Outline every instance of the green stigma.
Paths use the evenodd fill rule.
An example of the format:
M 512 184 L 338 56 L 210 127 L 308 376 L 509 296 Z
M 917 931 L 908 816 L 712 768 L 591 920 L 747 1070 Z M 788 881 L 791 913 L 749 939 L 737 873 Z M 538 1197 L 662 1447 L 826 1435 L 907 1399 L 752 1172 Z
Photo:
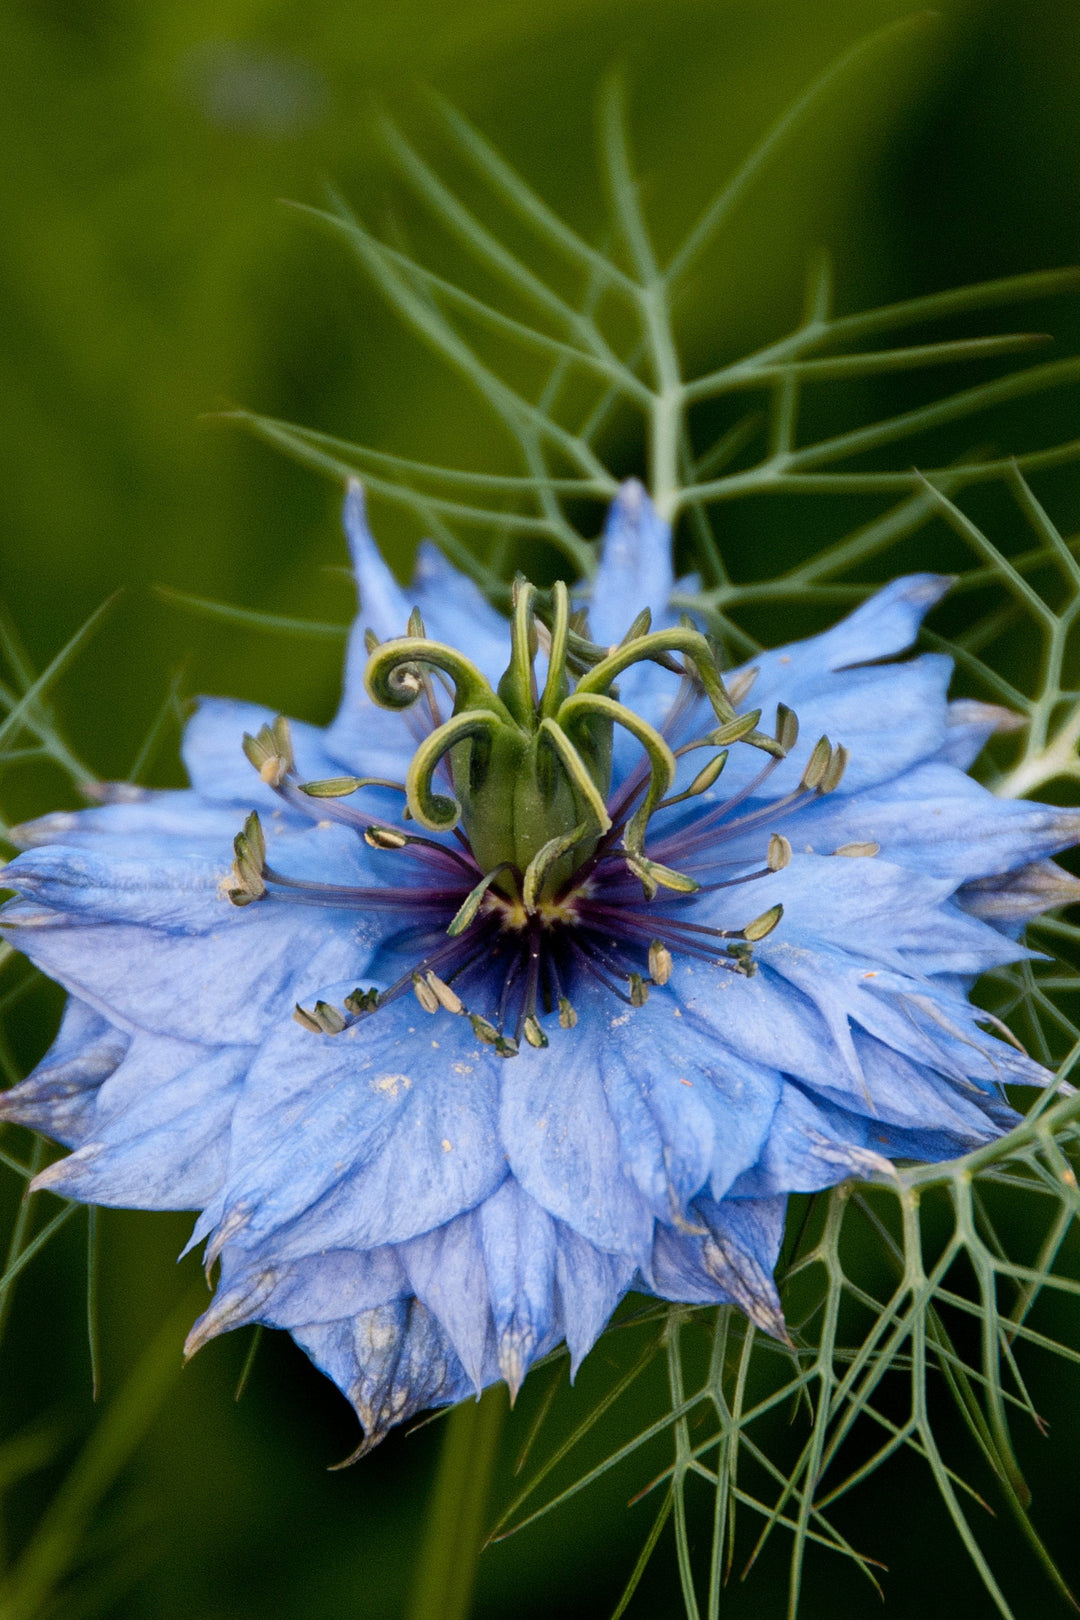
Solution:
M 617 678 L 637 662 L 655 660 L 693 683 L 709 699 L 719 725 L 709 741 L 743 740 L 774 754 L 784 752 L 778 741 L 755 730 L 757 716 L 737 716 L 708 638 L 690 624 L 652 632 L 648 609 L 639 614 L 618 646 L 602 648 L 587 640 L 583 615 L 572 614 L 568 588 L 559 581 L 547 597 L 521 579 L 514 586 L 509 663 L 495 690 L 477 667 L 456 649 L 427 638 L 418 613 L 412 615 L 407 636 L 372 645 L 364 683 L 374 702 L 399 711 L 424 701 L 433 726 L 416 750 L 405 783 L 409 815 L 425 828 L 446 833 L 460 824 L 488 886 L 524 899 L 527 911 L 552 898 L 613 831 L 609 800 L 614 728 L 621 725 L 642 747 L 645 771 L 642 796 L 622 835 L 627 862 L 648 889 L 692 890 L 697 884 L 647 859 L 644 848 L 647 823 L 671 789 L 678 767 L 674 751 L 658 730 L 618 700 Z M 542 644 L 547 653 L 547 672 L 541 689 L 535 659 Z M 452 712 L 444 718 L 441 707 L 453 692 Z

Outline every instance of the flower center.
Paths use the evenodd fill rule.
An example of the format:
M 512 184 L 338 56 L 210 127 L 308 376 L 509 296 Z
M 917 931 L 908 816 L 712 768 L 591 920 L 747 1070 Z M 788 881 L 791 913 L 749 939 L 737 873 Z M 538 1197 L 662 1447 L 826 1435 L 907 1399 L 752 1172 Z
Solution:
M 369 633 L 365 686 L 375 703 L 410 714 L 420 739 L 403 784 L 353 776 L 303 784 L 297 777 L 286 721 L 245 739 L 245 751 L 262 778 L 297 810 L 347 823 L 372 847 L 424 878 L 363 889 L 293 879 L 268 866 L 262 829 L 254 813 L 237 839 L 230 900 L 239 906 L 266 899 L 394 912 L 401 926 L 388 928 L 386 954 L 410 959 L 384 990 L 355 990 L 340 1009 L 322 1001 L 294 1015 L 311 1030 L 333 1035 L 411 990 L 426 1011 L 468 1015 L 478 1037 L 509 1057 L 521 1044 L 548 1045 L 541 1019 L 556 1012 L 563 1028 L 574 1025 L 573 985 L 590 978 L 633 1007 L 643 1005 L 650 985 L 667 983 L 675 955 L 703 958 L 737 973 L 753 973 L 753 944 L 777 926 L 783 909 L 776 904 L 738 928 L 717 928 L 692 916 L 698 897 L 766 877 L 788 863 L 792 847 L 774 824 L 808 799 L 837 787 L 847 754 L 820 738 L 794 792 L 761 805 L 753 798 L 797 740 L 795 714 L 780 705 L 774 736 L 759 731 L 760 710 L 738 715 L 710 640 L 691 624 L 652 632 L 647 609 L 615 647 L 592 644 L 561 582 L 546 597 L 521 579 L 514 587 L 509 664 L 496 689 L 460 651 L 428 638 L 416 611 L 404 636 L 380 643 Z M 680 688 L 659 729 L 621 702 L 616 682 L 632 666 L 649 660 L 678 676 Z M 405 796 L 403 819 L 439 836 L 430 838 L 375 820 L 342 801 L 370 787 L 394 788 Z M 725 801 L 706 800 L 736 742 L 761 750 L 765 763 L 750 783 Z M 615 729 L 633 738 L 642 760 L 612 787 Z M 724 859 L 725 845 L 759 835 L 762 859 Z M 708 760 L 683 790 L 674 791 L 681 764 L 699 750 Z M 684 806 L 646 850 L 653 817 Z M 704 735 L 684 736 L 703 708 L 712 715 Z

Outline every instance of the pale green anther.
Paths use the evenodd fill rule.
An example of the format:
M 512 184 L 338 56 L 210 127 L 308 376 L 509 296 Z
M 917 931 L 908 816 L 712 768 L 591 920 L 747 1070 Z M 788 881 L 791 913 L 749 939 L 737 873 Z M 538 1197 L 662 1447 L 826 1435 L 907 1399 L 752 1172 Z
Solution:
M 872 842 L 854 842 L 843 845 L 832 851 L 835 856 L 858 858 L 872 857 L 880 853 L 880 844 Z
M 782 904 L 776 904 L 746 925 L 741 931 L 745 940 L 754 943 L 760 941 L 773 931 L 781 920 L 783 913 L 783 908 Z
M 470 892 L 447 928 L 447 934 L 456 938 L 469 927 L 475 918 L 491 885 L 508 869 L 508 863 L 504 862 L 485 875 L 481 880 Z
M 678 893 L 695 893 L 700 887 L 699 883 L 690 877 L 642 855 L 628 852 L 626 856 L 626 864 L 640 880 L 648 898 L 654 898 L 659 888 L 663 887 Z
M 700 795 L 710 789 L 716 782 L 726 765 L 730 753 L 725 749 L 719 753 L 698 772 L 687 789 L 681 794 L 664 802 L 666 807 Z
M 289 724 L 285 717 L 277 716 L 271 726 L 263 725 L 255 736 L 244 734 L 242 744 L 245 755 L 258 772 L 262 780 L 272 787 L 278 787 L 294 769 L 294 759 Z
M 783 835 L 774 833 L 770 836 L 766 862 L 769 870 L 775 872 L 783 869 L 790 863 L 792 852 L 792 847 L 789 840 Z
M 440 1005 L 439 998 L 429 984 L 417 973 L 412 976 L 412 987 L 417 1000 L 423 1009 L 430 1014 L 434 1014 L 438 1012 Z
M 262 898 L 266 891 L 264 875 L 266 850 L 264 837 L 258 815 L 254 811 L 246 818 L 243 829 L 234 839 L 234 859 L 232 871 L 237 886 L 227 892 L 232 904 L 242 907 Z
M 697 796 L 709 790 L 716 782 L 726 765 L 730 753 L 725 749 L 720 752 L 699 771 L 692 781 L 687 792 L 687 797 Z
M 648 1000 L 649 990 L 648 985 L 640 974 L 632 973 L 629 977 L 629 991 L 631 1004 L 636 1008 L 644 1006 Z
M 363 835 L 365 842 L 371 847 L 384 850 L 399 850 L 405 847 L 410 841 L 408 836 L 400 833 L 393 829 L 373 825 L 366 828 Z
M 710 733 L 706 741 L 708 746 L 724 747 L 741 740 L 754 730 L 761 717 L 761 710 L 752 710 L 717 728 Z
M 297 784 L 302 792 L 311 797 L 328 799 L 346 797 L 364 787 L 381 787 L 403 790 L 404 785 L 391 779 L 368 777 L 343 776 Z
M 548 1039 L 536 1017 L 531 1015 L 525 1018 L 523 1026 L 523 1033 L 527 1042 L 535 1048 L 540 1049 L 546 1048 L 549 1044 Z
M 673 970 L 673 961 L 670 951 L 662 941 L 655 939 L 650 944 L 648 958 L 649 974 L 654 983 L 660 986 L 667 984 Z
M 819 791 L 823 794 L 829 794 L 837 788 L 845 772 L 850 756 L 849 750 L 840 744 L 834 752 L 819 785 Z
M 429 970 L 424 977 L 425 984 L 435 997 L 439 1005 L 445 1010 L 456 1015 L 464 1015 L 465 1009 L 460 998 L 453 989 L 433 972 Z
M 522 887 L 522 900 L 527 912 L 533 912 L 541 895 L 544 882 L 553 867 L 587 836 L 588 829 L 583 823 L 567 833 L 549 840 L 535 855 L 525 870 Z
M 496 1052 L 501 1057 L 508 1058 L 518 1055 L 519 1049 L 517 1041 L 512 1038 L 501 1035 L 497 1035 L 494 1043 Z
M 323 1031 L 328 1034 L 339 1034 L 346 1028 L 346 1020 L 340 1009 L 320 999 L 315 1005 L 313 1012 Z
M 798 719 L 794 712 L 781 702 L 777 705 L 776 718 L 776 740 L 784 756 L 792 751 L 797 741 L 799 732 Z
M 331 1035 L 340 1034 L 346 1027 L 347 1020 L 338 1008 L 320 999 L 312 1009 L 308 1010 L 297 1004 L 293 1014 L 294 1021 L 310 1032 Z
M 373 988 L 365 990 L 358 987 L 345 998 L 344 1005 L 349 1012 L 360 1015 L 374 1011 L 377 1007 L 379 1002 L 379 992 Z
M 734 971 L 747 977 L 755 976 L 757 969 L 757 965 L 753 958 L 753 948 L 751 944 L 744 942 L 737 942 L 727 947 L 726 955 L 734 961 Z
M 484 1044 L 494 1046 L 499 1038 L 498 1030 L 490 1021 L 477 1014 L 469 1014 L 469 1018 L 475 1037 Z
M 576 1027 L 578 1021 L 576 1012 L 570 1001 L 565 997 L 560 997 L 558 1002 L 559 1014 L 559 1024 L 562 1029 L 570 1029 Z
M 804 790 L 816 789 L 820 787 L 832 762 L 833 750 L 828 738 L 823 736 L 815 744 L 803 773 L 800 786 Z

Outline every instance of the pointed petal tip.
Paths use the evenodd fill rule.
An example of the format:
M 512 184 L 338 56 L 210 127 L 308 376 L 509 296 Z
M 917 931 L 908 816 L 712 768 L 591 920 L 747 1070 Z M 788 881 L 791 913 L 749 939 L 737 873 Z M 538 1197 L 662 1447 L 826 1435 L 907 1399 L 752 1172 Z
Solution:
M 499 1339 L 498 1358 L 500 1370 L 508 1388 L 511 1408 L 513 1408 L 536 1351 L 536 1335 L 531 1326 L 513 1325 L 503 1331 Z
M 29 1184 L 27 1190 L 28 1196 L 41 1191 L 50 1191 L 62 1196 L 67 1195 L 69 1189 L 77 1185 L 81 1173 L 87 1166 L 89 1161 L 101 1151 L 101 1144 L 88 1144 L 76 1153 L 57 1160 L 37 1174 Z
M 213 1338 L 251 1322 L 272 1291 L 279 1275 L 270 1268 L 248 1278 L 240 1285 L 219 1296 L 195 1323 L 188 1335 L 183 1348 L 183 1357 L 185 1364 Z
M 387 1429 L 365 1432 L 362 1439 L 352 1452 L 338 1462 L 327 1465 L 327 1472 L 333 1472 L 344 1471 L 359 1462 L 373 1450 L 386 1437 Z

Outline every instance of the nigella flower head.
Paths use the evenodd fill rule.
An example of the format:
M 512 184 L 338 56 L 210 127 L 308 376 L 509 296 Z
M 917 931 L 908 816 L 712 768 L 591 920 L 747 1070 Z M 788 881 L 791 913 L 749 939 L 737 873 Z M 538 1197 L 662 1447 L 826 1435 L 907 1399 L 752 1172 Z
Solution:
M 201 1211 L 193 1237 L 221 1267 L 216 1295 L 189 1344 L 252 1321 L 287 1329 L 354 1403 L 370 1444 L 401 1419 L 504 1378 L 515 1392 L 533 1361 L 565 1340 L 575 1369 L 629 1288 L 684 1302 L 733 1302 L 769 1334 L 787 1335 L 773 1276 L 788 1194 L 891 1173 L 893 1159 L 942 1160 L 998 1136 L 1016 1119 L 1002 1088 L 1047 1078 L 966 996 L 979 973 L 1028 955 L 1018 932 L 1072 882 L 1046 858 L 1078 838 L 1076 813 L 993 797 L 964 772 L 1005 711 L 945 697 L 951 665 L 941 656 L 902 657 L 949 581 L 926 573 L 894 581 L 827 633 L 762 655 L 752 667 L 723 673 L 710 638 L 674 611 L 670 533 L 636 483 L 615 500 L 588 602 L 518 581 L 509 624 L 429 547 L 410 592 L 400 590 L 369 537 L 359 485 L 350 488 L 345 514 L 361 598 L 340 711 L 324 732 L 239 702 L 204 701 L 184 738 L 191 788 L 180 793 L 117 789 L 100 808 L 48 816 L 19 830 L 25 851 L 6 870 L 5 934 L 71 993 L 59 1038 L 33 1075 L 2 1098 L 0 1113 L 72 1147 L 36 1184 L 91 1203 Z

